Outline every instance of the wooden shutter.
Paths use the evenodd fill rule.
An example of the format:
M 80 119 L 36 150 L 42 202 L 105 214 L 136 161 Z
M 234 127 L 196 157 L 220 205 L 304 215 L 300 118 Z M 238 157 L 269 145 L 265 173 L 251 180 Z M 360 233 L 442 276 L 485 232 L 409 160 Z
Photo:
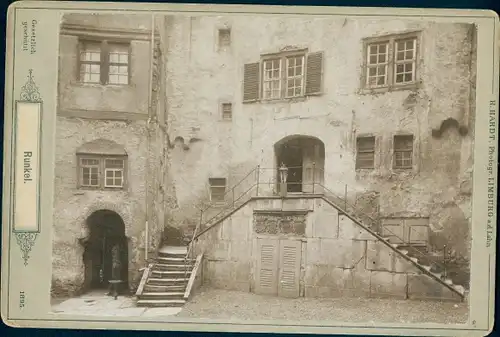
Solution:
M 258 242 L 258 253 L 256 280 L 256 293 L 261 294 L 276 295 L 277 291 L 278 271 L 278 240 L 266 240 L 260 239 Z
M 299 282 L 300 274 L 301 252 L 301 241 L 289 240 L 282 240 L 280 246 L 280 267 L 279 280 L 278 295 L 282 297 L 287 297 L 294 298 L 299 297 Z
M 256 62 L 258 63 L 253 63 L 245 64 L 244 67 L 243 92 L 243 101 L 245 102 L 254 101 L 259 99 L 259 93 L 260 71 L 260 63 Z
M 322 92 L 323 62 L 323 52 L 317 52 L 308 54 L 307 58 L 306 71 L 306 86 L 305 95 L 311 95 L 319 94 Z

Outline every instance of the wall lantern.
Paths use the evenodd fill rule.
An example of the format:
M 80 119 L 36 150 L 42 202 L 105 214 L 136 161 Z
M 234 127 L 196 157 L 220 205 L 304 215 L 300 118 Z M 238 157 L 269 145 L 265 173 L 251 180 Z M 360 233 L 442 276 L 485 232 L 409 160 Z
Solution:
M 285 183 L 287 182 L 288 172 L 288 168 L 284 165 L 286 164 L 282 163 L 279 169 L 281 183 Z

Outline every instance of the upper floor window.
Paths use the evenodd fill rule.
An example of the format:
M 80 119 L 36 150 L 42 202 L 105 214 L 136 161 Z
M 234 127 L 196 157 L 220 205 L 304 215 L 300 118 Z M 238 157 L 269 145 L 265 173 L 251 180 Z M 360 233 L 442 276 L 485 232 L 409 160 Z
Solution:
M 376 88 L 398 86 L 416 83 L 417 71 L 417 36 L 414 34 L 410 35 L 406 35 L 385 37 L 373 39 L 369 39 L 365 41 L 365 49 L 364 86 L 367 88 Z
M 356 169 L 374 169 L 375 147 L 375 137 L 371 136 L 364 136 L 356 138 Z
M 125 85 L 129 84 L 129 44 L 123 43 L 114 43 L 106 41 L 80 41 L 80 47 L 79 62 L 80 66 L 79 77 L 80 81 L 84 83 L 106 84 Z
M 102 139 L 99 139 L 85 144 L 77 150 L 78 182 L 78 187 L 101 189 L 123 189 L 126 183 L 126 174 L 127 154 L 121 146 L 111 141 Z
M 298 50 L 262 56 L 261 62 L 246 64 L 244 68 L 243 93 L 243 100 L 247 102 L 251 101 L 284 99 L 314 95 L 321 93 L 322 87 L 323 65 L 323 52 L 309 53 L 304 50 Z
M 394 168 L 401 168 L 403 169 L 412 168 L 413 162 L 413 135 L 398 135 L 394 137 L 394 149 L 393 154 L 394 152 L 393 164 Z
M 210 190 L 210 200 L 214 202 L 221 202 L 225 200 L 226 184 L 226 179 L 224 178 L 209 178 Z

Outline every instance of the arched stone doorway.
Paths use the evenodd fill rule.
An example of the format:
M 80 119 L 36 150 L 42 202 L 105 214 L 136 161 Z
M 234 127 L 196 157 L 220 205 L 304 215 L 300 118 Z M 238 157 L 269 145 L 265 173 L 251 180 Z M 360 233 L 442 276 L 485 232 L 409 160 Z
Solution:
M 283 163 L 288 169 L 287 188 L 287 192 L 296 193 L 318 193 L 324 181 L 325 149 L 324 143 L 320 139 L 310 136 L 294 135 L 283 138 L 274 145 L 275 152 L 276 166 L 278 169 Z M 279 172 L 277 169 L 277 181 L 280 182 Z
M 120 278 L 121 282 L 118 288 L 121 294 L 125 293 L 128 289 L 128 242 L 125 232 L 125 225 L 123 220 L 116 212 L 109 210 L 99 210 L 92 213 L 86 220 L 86 224 L 89 230 L 88 235 L 82 242 L 84 247 L 83 258 L 85 270 L 84 277 L 84 290 L 87 291 L 99 289 L 109 289 L 109 280 Z

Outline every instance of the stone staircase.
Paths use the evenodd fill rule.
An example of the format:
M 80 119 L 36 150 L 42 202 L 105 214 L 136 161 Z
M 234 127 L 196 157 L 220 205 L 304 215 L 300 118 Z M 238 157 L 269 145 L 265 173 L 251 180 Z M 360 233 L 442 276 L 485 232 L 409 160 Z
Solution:
M 413 249 L 406 244 L 408 243 L 394 243 L 394 238 L 399 239 L 396 235 L 390 236 L 383 236 L 373 230 L 370 223 L 359 218 L 354 214 L 345 210 L 345 208 L 340 207 L 336 198 L 324 196 L 324 200 L 330 203 L 334 207 L 371 234 L 379 239 L 399 255 L 403 257 L 417 267 L 421 272 L 426 274 L 436 281 L 442 284 L 452 291 L 457 294 L 463 299 L 467 296 L 468 293 L 464 286 L 456 284 L 444 273 L 442 269 L 437 263 L 433 263 L 425 254 L 415 254 L 419 251 Z
M 466 295 L 467 291 L 463 285 L 457 284 L 449 274 L 449 273 L 445 271 L 443 263 L 437 261 L 441 256 L 437 257 L 426 251 L 421 247 L 416 247 L 410 246 L 406 243 L 391 243 L 392 237 L 384 237 L 383 239 L 388 242 L 399 252 L 405 255 L 416 264 L 418 264 L 424 268 L 428 273 L 433 275 L 438 278 L 447 285 L 463 296 Z
M 142 290 L 137 295 L 137 306 L 142 307 L 182 307 L 186 301 L 184 296 L 186 289 L 193 267 L 193 260 L 184 260 L 187 252 L 187 247 L 179 247 L 167 246 L 162 248 L 158 251 L 158 255 L 155 261 L 152 265 Z

